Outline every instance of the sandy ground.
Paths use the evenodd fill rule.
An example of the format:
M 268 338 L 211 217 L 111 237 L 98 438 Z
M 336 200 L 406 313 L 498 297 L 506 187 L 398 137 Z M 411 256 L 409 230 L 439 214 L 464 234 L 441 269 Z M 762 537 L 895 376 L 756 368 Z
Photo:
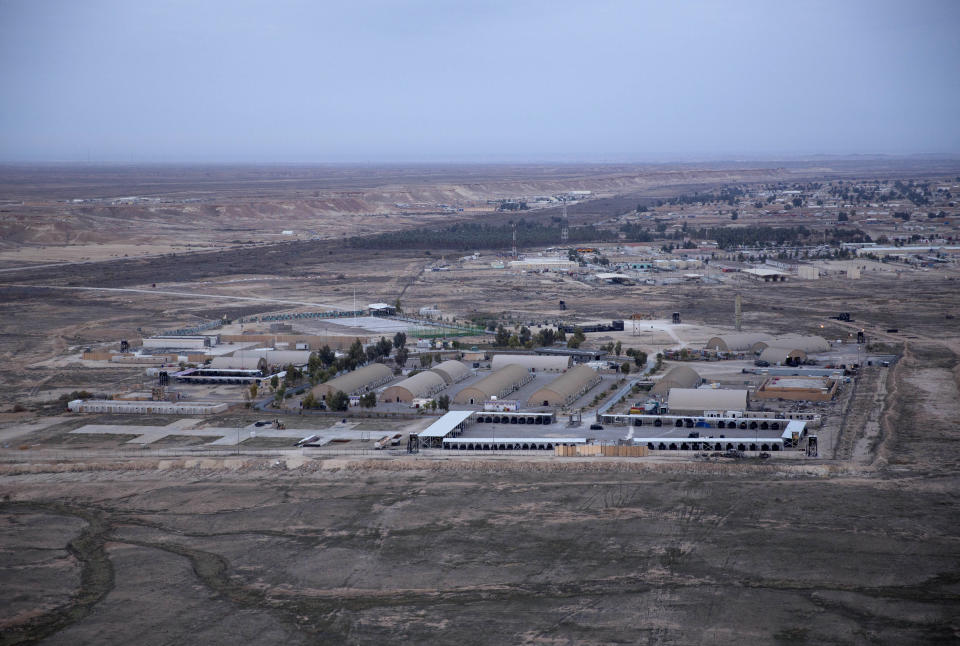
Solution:
M 217 249 L 213 246 L 175 245 L 105 243 L 81 245 L 24 247 L 0 251 L 0 262 L 5 267 L 13 267 L 20 263 L 25 264 L 63 262 L 99 261 L 125 257 L 140 257 L 166 254 L 205 251 Z
M 559 277 L 462 270 L 425 272 L 437 258 L 421 251 L 363 252 L 295 243 L 278 247 L 251 247 L 215 255 L 80 264 L 0 277 L 0 356 L 4 365 L 0 404 L 28 403 L 30 413 L 0 413 L 0 643 L 344 643 L 529 644 L 956 643 L 960 637 L 957 420 L 960 342 L 956 268 L 927 272 L 866 271 L 861 280 L 798 281 L 776 286 L 745 282 L 616 286 Z M 819 459 L 566 459 L 523 455 L 473 458 L 335 449 L 290 453 L 270 443 L 287 437 L 245 439 L 238 455 L 199 455 L 203 427 L 243 428 L 266 416 L 242 409 L 168 433 L 169 417 L 63 415 L 58 396 L 82 389 L 109 393 L 143 385 L 143 366 L 78 366 L 77 351 L 220 317 L 300 310 L 316 305 L 402 301 L 408 311 L 433 304 L 461 320 L 491 316 L 531 325 L 625 319 L 635 312 L 655 319 L 640 332 L 589 334 L 586 348 L 614 341 L 652 353 L 666 347 L 697 347 L 715 334 L 732 332 L 734 287 L 744 295 L 744 328 L 773 333 L 815 333 L 838 339 L 865 328 L 875 351 L 903 353 L 894 367 L 866 371 L 827 408 Z M 338 208 L 324 195 L 241 205 L 196 204 L 196 241 L 247 240 L 247 231 L 211 231 L 225 222 L 256 223 L 279 207 L 306 226 L 330 221 L 330 211 L 411 200 L 409 191 L 358 185 L 364 195 Z M 8 234 L 45 237 L 48 246 L 107 217 L 146 229 L 144 235 L 175 235 L 183 210 L 70 211 L 75 221 L 57 229 L 56 216 L 31 229 L 29 203 L 3 223 Z M 749 362 L 691 363 L 711 380 L 734 381 Z M 352 432 L 421 427 L 430 420 L 366 420 L 352 426 Z M 155 435 L 159 449 L 132 456 L 120 447 L 144 433 Z M 331 429 L 336 419 L 289 416 L 287 429 Z M 443 219 L 421 214 L 375 221 L 382 230 Z M 333 236 L 372 225 L 368 216 L 354 215 L 336 224 Z M 122 434 L 73 432 L 87 425 L 126 425 Z M 36 285 L 107 288 L 129 291 L 38 289 Z M 844 325 L 828 317 L 849 310 L 856 320 Z M 606 190 L 635 181 L 606 178 Z M 57 188 L 70 200 L 78 184 Z M 439 200 L 447 189 L 419 193 Z M 667 323 L 676 310 L 685 323 Z

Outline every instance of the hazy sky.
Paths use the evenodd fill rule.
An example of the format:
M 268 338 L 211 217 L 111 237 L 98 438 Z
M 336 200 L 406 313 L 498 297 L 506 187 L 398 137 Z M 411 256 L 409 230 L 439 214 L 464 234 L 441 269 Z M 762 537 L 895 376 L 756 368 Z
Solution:
M 666 160 L 674 158 L 827 153 L 960 153 L 960 1 L 791 1 L 421 0 L 0 0 L 0 160 L 228 161 L 537 160 Z

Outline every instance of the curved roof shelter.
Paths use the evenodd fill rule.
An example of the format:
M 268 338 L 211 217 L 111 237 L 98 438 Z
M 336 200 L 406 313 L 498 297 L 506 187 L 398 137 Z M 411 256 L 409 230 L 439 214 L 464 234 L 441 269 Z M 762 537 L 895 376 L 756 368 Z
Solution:
M 805 353 L 829 352 L 830 346 L 828 341 L 822 337 L 811 335 L 784 335 L 767 340 L 764 344 L 761 350 L 769 346 L 773 346 L 795 350 Z
M 495 371 L 500 369 L 508 365 L 519 365 L 529 370 L 536 372 L 562 372 L 568 369 L 571 364 L 571 356 L 537 355 L 522 355 L 498 354 L 493 356 L 491 363 L 491 369 Z
M 455 360 L 449 360 L 443 362 L 432 368 L 432 372 L 441 376 L 448 385 L 461 381 L 470 375 L 470 369 L 463 362 Z
M 787 347 L 771 345 L 764 348 L 760 354 L 759 359 L 767 362 L 773 365 L 777 365 L 785 363 L 789 358 L 796 358 L 802 360 L 806 358 L 806 353 L 802 350 L 786 346 Z
M 474 384 L 463 389 L 454 396 L 453 401 L 459 404 L 479 404 L 494 397 L 502 398 L 516 390 L 533 379 L 533 375 L 521 365 L 511 364 L 493 372 Z
M 687 366 L 675 366 L 668 371 L 657 383 L 651 390 L 651 394 L 666 395 L 673 388 L 696 388 L 702 383 L 702 379 L 696 371 Z
M 211 368 L 224 369 L 247 369 L 256 370 L 261 359 L 265 360 L 269 366 L 279 366 L 283 367 L 292 364 L 296 366 L 306 365 L 309 361 L 310 351 L 273 350 L 258 352 L 246 350 L 238 350 L 230 356 L 219 356 L 214 358 L 211 363 Z
M 748 403 L 748 390 L 733 390 L 714 388 L 702 388 L 694 389 L 672 388 L 668 396 L 668 408 L 671 415 L 683 414 L 700 415 L 707 410 L 730 411 L 743 411 L 747 409 Z
M 564 406 L 574 401 L 594 387 L 601 379 L 600 375 L 587 365 L 580 365 L 569 370 L 555 379 L 549 384 L 533 393 L 527 403 L 532 406 L 551 406 L 555 407 Z
M 373 363 L 338 377 L 330 381 L 315 386 L 312 391 L 315 396 L 323 396 L 333 392 L 341 391 L 349 395 L 365 393 L 393 379 L 393 371 L 383 364 Z
M 771 338 L 769 335 L 757 333 L 744 333 L 740 334 L 723 335 L 710 338 L 705 345 L 705 349 L 713 351 L 724 352 L 743 352 L 752 351 L 757 352 L 763 349 L 757 344 L 766 344 Z
M 423 371 L 405 379 L 385 389 L 381 395 L 380 400 L 386 402 L 410 402 L 414 399 L 428 397 L 444 389 L 447 384 L 443 377 L 432 371 Z

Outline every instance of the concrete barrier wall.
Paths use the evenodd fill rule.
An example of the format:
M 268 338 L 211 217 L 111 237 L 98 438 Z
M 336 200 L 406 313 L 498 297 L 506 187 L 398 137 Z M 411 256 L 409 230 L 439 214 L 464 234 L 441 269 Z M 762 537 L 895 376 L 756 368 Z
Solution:
M 643 457 L 649 455 L 650 451 L 646 446 L 634 445 L 575 445 L 571 446 L 563 445 L 557 445 L 555 448 L 555 455 L 559 457 L 586 457 L 590 456 L 609 457 Z

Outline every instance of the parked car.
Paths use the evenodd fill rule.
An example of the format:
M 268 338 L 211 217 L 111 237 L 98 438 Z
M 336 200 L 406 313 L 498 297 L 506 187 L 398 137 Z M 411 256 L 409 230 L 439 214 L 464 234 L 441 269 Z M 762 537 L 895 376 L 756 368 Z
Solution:
M 603 430 L 604 427 L 600 424 L 591 424 L 589 428 L 591 429 L 589 430 Z

